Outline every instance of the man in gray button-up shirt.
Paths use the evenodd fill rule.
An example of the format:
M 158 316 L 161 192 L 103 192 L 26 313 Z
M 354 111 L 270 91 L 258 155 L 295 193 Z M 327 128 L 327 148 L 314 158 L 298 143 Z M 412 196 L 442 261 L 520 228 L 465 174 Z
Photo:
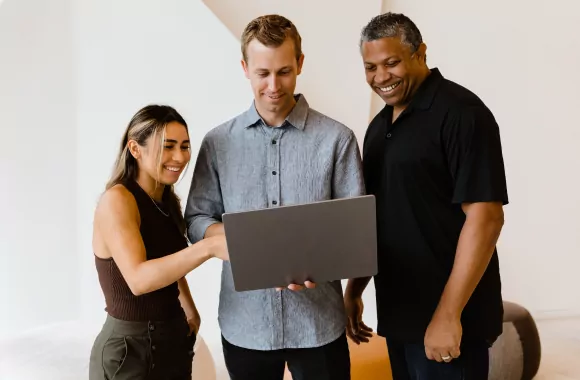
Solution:
M 291 22 L 279 16 L 266 16 L 250 22 L 243 37 L 249 59 L 245 56 L 244 67 L 256 94 L 254 102 L 247 111 L 215 128 L 204 137 L 197 160 L 185 213 L 189 237 L 192 243 L 216 233 L 224 233 L 220 218 L 224 212 L 235 212 L 364 195 L 364 185 L 357 139 L 349 128 L 309 107 L 304 94 L 294 95 L 296 74 L 300 71 L 303 57 L 297 49 L 292 33 L 298 34 Z M 341 282 L 319 283 L 315 287 L 301 290 L 275 289 L 235 292 L 230 263 L 226 261 L 223 265 L 219 306 L 219 322 L 223 337 L 226 363 L 232 379 L 281 379 L 285 361 L 293 373 L 323 379 L 350 379 L 349 359 L 345 333 L 346 320 Z M 277 28 L 287 35 L 286 42 L 265 46 L 252 34 L 266 23 L 269 28 Z M 287 353 L 284 349 L 304 349 L 285 356 L 263 356 L 265 351 Z M 296 67 L 287 73 L 284 58 L 286 52 L 288 61 Z M 257 71 L 258 79 L 251 78 Z

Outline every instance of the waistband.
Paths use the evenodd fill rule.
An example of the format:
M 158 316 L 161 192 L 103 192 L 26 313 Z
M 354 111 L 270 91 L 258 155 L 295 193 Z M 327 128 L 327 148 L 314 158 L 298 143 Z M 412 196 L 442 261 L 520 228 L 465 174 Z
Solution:
M 187 322 L 184 318 L 176 318 L 168 320 L 158 321 L 128 321 L 115 318 L 107 314 L 104 326 L 105 329 L 110 330 L 118 334 L 129 336 L 142 336 L 153 332 L 176 333 L 181 335 L 190 330 L 189 329 Z

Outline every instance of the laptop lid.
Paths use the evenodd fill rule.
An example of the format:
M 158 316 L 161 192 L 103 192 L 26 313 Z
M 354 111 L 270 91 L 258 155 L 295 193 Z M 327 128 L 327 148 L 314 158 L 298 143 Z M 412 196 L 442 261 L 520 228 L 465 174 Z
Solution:
M 303 204 L 224 214 L 223 219 L 233 275 L 235 290 L 243 291 L 279 287 L 284 287 L 291 283 L 301 284 L 305 281 L 321 282 L 376 275 L 378 270 L 377 259 L 376 217 L 375 197 L 370 195 L 338 199 Z

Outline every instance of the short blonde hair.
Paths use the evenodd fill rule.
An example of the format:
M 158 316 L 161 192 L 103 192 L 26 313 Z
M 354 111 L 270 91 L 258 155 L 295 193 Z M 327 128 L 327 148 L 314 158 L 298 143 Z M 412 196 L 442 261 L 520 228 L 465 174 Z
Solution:
M 274 14 L 260 16 L 256 18 L 249 23 L 244 30 L 241 37 L 241 47 L 243 58 L 247 63 L 247 46 L 253 39 L 257 39 L 262 44 L 269 47 L 277 47 L 283 44 L 287 38 L 291 38 L 294 43 L 295 51 L 297 60 L 301 57 L 302 53 L 301 42 L 301 37 L 295 25 L 289 20 L 282 16 Z

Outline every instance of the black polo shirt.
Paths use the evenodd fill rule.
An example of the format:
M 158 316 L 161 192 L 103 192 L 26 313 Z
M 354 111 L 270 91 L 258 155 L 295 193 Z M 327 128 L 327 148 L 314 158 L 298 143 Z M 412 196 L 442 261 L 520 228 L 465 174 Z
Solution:
M 508 200 L 499 128 L 491 112 L 474 93 L 448 80 L 435 68 L 419 88 L 411 103 L 392 124 L 392 106 L 386 106 L 370 123 L 364 139 L 363 158 L 364 173 L 367 191 L 376 196 L 379 256 L 379 273 L 375 278 L 378 315 L 378 333 L 384 336 L 422 343 L 425 331 L 437 306 L 453 266 L 457 243 L 466 217 L 461 207 L 462 202 L 498 201 L 507 204 Z M 496 250 L 487 270 L 463 312 L 462 321 L 464 339 L 478 339 L 494 340 L 501 333 L 503 312 L 498 258 Z

